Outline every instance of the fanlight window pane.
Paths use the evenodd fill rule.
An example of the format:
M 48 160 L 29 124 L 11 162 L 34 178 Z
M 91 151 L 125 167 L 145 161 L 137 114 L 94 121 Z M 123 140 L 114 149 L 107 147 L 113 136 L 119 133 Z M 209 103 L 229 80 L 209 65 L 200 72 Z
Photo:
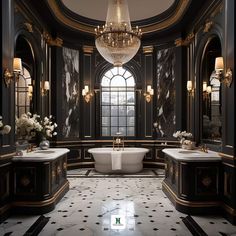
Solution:
M 110 70 L 106 72 L 104 76 L 109 77 L 107 78 L 112 78 L 113 76 L 112 72 L 110 71 L 112 70 Z
M 133 76 L 130 72 L 123 68 L 119 67 L 115 67 L 105 73 L 101 81 L 101 132 L 102 136 L 114 136 L 117 132 L 121 132 L 125 136 L 135 136 L 135 81 Z
M 120 67 L 118 69 L 118 74 L 122 76 L 123 76 L 126 71 L 124 68 Z
M 132 76 L 130 72 L 128 71 L 126 71 L 124 75 L 124 79 L 125 77 L 126 79 Z
M 126 82 L 124 78 L 123 77 L 118 75 L 119 76 L 115 76 L 111 81 L 111 86 L 115 87 L 119 87 L 120 86 L 121 87 L 126 86 Z
M 126 81 L 128 87 L 129 86 L 134 87 L 135 86 L 135 82 L 133 77 L 129 77 Z
M 110 79 L 109 79 L 106 77 L 105 76 L 102 80 L 102 86 L 104 86 L 105 87 L 110 85 Z
M 118 73 L 118 68 L 120 67 L 113 67 L 110 71 L 112 72 L 113 76 L 117 75 Z

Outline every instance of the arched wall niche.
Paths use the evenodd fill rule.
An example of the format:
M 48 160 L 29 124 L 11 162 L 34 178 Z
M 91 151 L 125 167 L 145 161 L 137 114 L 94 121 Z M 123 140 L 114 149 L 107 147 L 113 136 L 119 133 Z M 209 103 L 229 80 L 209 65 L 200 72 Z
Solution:
M 206 144 L 214 150 L 220 150 L 222 142 L 222 86 L 219 80 L 213 78 L 212 73 L 215 68 L 215 58 L 223 55 L 222 48 L 223 42 L 220 28 L 215 27 L 211 32 L 206 34 L 202 39 L 198 47 L 195 66 L 196 70 L 196 86 L 195 113 L 198 114 L 199 119 L 196 119 L 195 124 L 196 130 L 195 130 L 197 142 L 201 144 Z
M 15 103 L 15 107 L 16 117 L 25 112 L 29 111 L 32 113 L 37 113 L 42 115 L 42 109 L 44 105 L 41 96 L 41 92 L 40 88 L 41 82 L 43 75 L 43 66 L 42 53 L 38 45 L 37 46 L 37 41 L 32 34 L 23 29 L 19 29 L 15 35 L 15 48 L 14 57 L 21 58 L 23 70 L 22 75 L 19 76 L 19 80 L 16 84 L 15 89 L 15 97 L 16 95 Z M 24 100 L 29 103 L 29 109 L 22 108 L 20 112 L 17 108 L 18 105 L 22 106 L 23 105 L 18 103 L 20 102 L 17 97 L 19 92 L 21 93 L 26 92 L 25 97 L 28 97 L 28 86 L 30 83 L 33 87 L 32 98 Z M 21 89 L 23 82 L 21 82 L 25 79 L 25 87 Z M 31 77 L 31 83 L 30 80 L 26 81 L 29 76 Z

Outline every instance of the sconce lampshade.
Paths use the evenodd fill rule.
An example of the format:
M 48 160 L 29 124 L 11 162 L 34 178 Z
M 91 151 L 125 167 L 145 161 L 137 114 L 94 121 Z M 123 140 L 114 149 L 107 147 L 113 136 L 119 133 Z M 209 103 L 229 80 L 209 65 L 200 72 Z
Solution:
M 16 72 L 20 73 L 22 70 L 22 63 L 21 58 L 14 58 L 13 63 L 13 71 Z
M 212 87 L 211 86 L 207 86 L 206 91 L 208 94 L 212 92 Z
M 192 90 L 192 82 L 193 81 L 189 80 L 187 82 L 187 90 L 190 91 Z
M 33 92 L 33 86 L 32 85 L 28 85 L 28 92 L 31 93 Z
M 223 57 L 216 57 L 215 62 L 215 70 L 223 70 L 224 68 L 224 66 Z
M 207 89 L 207 82 L 203 82 L 203 91 L 204 93 Z
M 44 84 L 44 88 L 45 90 L 49 90 L 50 88 L 50 86 L 49 81 L 45 81 Z

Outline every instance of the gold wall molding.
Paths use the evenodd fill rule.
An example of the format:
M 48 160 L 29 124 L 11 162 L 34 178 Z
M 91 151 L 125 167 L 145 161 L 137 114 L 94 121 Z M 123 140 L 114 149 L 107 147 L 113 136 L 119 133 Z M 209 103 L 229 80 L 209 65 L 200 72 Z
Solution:
M 33 27 L 31 23 L 25 22 L 24 24 L 28 31 L 28 32 L 33 33 Z
M 53 46 L 62 47 L 63 43 L 63 40 L 62 39 L 58 37 L 54 39 L 53 40 L 52 36 L 46 31 L 43 32 L 43 37 L 48 45 L 51 46 Z
M 144 54 L 153 53 L 154 48 L 151 44 L 151 46 L 143 46 L 143 52 Z
M 207 20 L 204 26 L 203 32 L 205 32 L 206 33 L 210 31 L 214 24 L 214 22 L 209 20 Z
M 223 6 L 224 8 L 223 3 L 221 3 L 211 14 L 211 18 L 213 18 L 217 15 L 223 12 Z
M 183 46 L 187 46 L 194 41 L 195 34 L 192 32 L 190 33 L 189 33 L 185 39 L 179 38 L 175 40 L 175 43 L 176 47 Z
M 92 46 L 84 45 L 83 48 L 83 52 L 86 53 L 92 54 L 94 51 L 94 47 Z
M 150 33 L 165 29 L 173 25 L 180 20 L 188 8 L 191 1 L 189 0 L 180 0 L 174 11 L 170 16 L 163 20 L 163 21 L 147 25 L 144 25 L 140 28 L 142 28 L 142 32 L 143 34 L 148 33 Z M 47 3 L 50 9 L 58 20 L 71 28 L 87 33 L 94 34 L 94 28 L 97 26 L 84 23 L 72 18 L 72 17 L 65 15 L 62 11 L 58 5 L 56 0 L 47 0 Z

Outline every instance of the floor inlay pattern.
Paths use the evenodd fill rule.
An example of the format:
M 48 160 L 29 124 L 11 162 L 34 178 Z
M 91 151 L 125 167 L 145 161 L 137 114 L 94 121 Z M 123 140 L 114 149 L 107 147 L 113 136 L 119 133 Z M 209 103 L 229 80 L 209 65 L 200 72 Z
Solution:
M 49 220 L 38 235 L 45 236 L 55 235 L 68 236 L 105 236 L 109 235 L 136 236 L 151 236 L 157 235 L 170 236 L 174 235 L 185 236 L 192 235 L 182 220 L 188 216 L 177 211 L 169 200 L 161 190 L 161 178 L 69 178 L 70 184 L 70 190 L 57 205 L 53 211 L 43 216 L 49 217 Z M 10 235 L 15 236 L 24 235 L 34 223 L 39 216 L 12 216 L 0 225 L 0 235 Z M 198 218 L 192 216 L 193 218 L 204 231 L 208 235 L 221 235 L 226 232 L 226 235 L 235 235 L 227 233 L 236 232 L 236 226 L 233 226 L 223 218 L 209 217 L 202 217 Z

